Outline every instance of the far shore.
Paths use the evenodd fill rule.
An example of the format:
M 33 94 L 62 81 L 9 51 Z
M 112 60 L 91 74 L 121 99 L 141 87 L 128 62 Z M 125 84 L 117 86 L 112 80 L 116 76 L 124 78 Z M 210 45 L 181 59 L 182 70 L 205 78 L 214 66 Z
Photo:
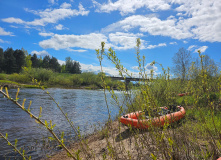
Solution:
M 0 80 L 0 87 L 4 87 L 2 88 L 7 87 L 8 89 L 19 88 L 42 88 L 37 85 L 28 83 L 29 84 L 23 84 L 11 81 Z M 88 89 L 90 90 L 103 89 L 96 86 L 92 85 L 86 86 L 72 86 L 56 85 L 43 85 L 45 84 L 41 85 L 45 88 L 56 88 L 71 89 Z

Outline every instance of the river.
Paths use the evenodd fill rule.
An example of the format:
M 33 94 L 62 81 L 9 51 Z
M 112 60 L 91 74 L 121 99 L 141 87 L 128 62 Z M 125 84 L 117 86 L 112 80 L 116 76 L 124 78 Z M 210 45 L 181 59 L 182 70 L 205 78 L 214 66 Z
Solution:
M 50 136 L 46 129 L 40 126 L 27 114 L 10 101 L 0 95 L 0 132 L 4 134 L 8 133 L 8 139 L 14 144 L 15 139 L 18 139 L 18 148 L 24 148 L 26 153 L 34 159 L 38 159 L 45 156 L 55 153 L 59 148 L 51 142 L 49 144 L 47 137 Z M 65 89 L 51 88 L 47 90 L 59 104 L 63 110 L 71 120 L 75 126 L 79 126 L 82 135 L 87 135 L 93 132 L 97 129 L 104 125 L 108 118 L 108 113 L 103 90 L 95 90 Z M 74 140 L 76 136 L 56 105 L 46 93 L 40 89 L 21 89 L 19 93 L 19 103 L 22 103 L 23 99 L 26 98 L 25 108 L 28 108 L 29 102 L 32 101 L 31 112 L 38 116 L 41 105 L 42 109 L 42 117 L 39 119 L 50 121 L 51 119 L 53 124 L 56 124 L 55 131 L 58 134 L 65 132 L 66 133 L 65 137 L 69 139 Z M 11 158 L 18 156 L 14 151 L 13 153 L 11 146 L 8 146 L 4 139 L 0 138 L 0 159 Z M 107 92 L 107 97 L 112 119 L 119 113 L 119 109 L 111 100 L 111 94 Z M 17 89 L 10 89 L 9 93 L 11 97 L 15 97 Z M 115 94 L 121 96 L 121 92 L 116 91 Z

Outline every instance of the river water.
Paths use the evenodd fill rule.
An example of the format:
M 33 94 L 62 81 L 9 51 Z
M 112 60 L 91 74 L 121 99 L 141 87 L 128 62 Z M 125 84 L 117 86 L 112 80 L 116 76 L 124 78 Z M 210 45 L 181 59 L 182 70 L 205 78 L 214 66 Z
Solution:
M 47 137 L 51 135 L 42 127 L 41 127 L 27 114 L 10 101 L 0 95 L 0 132 L 4 134 L 8 133 L 8 138 L 13 144 L 16 138 L 18 141 L 18 147 L 26 150 L 24 151 L 33 158 L 31 159 L 38 159 L 41 157 L 52 154 L 60 149 L 51 142 L 49 144 Z M 64 89 L 52 88 L 47 90 L 59 104 L 71 120 L 75 126 L 79 126 L 82 135 L 86 135 L 92 133 L 97 129 L 104 125 L 108 118 L 108 113 L 103 90 L 91 90 L 69 89 Z M 26 98 L 25 108 L 28 108 L 29 101 L 32 101 L 31 112 L 38 116 L 41 105 L 42 109 L 42 117 L 39 119 L 50 121 L 51 119 L 53 124 L 56 124 L 55 131 L 58 135 L 64 132 L 66 133 L 65 137 L 74 140 L 76 136 L 70 126 L 62 115 L 60 111 L 56 106 L 56 105 L 46 93 L 39 89 L 21 89 L 19 93 L 19 103 L 22 103 L 23 99 Z M 11 147 L 7 145 L 4 139 L 0 138 L 0 159 L 11 158 L 18 156 L 15 152 L 13 152 Z M 112 119 L 119 113 L 119 107 L 111 102 L 111 94 L 107 92 L 107 97 Z M 15 97 L 17 89 L 10 89 L 9 93 L 11 97 Z M 121 92 L 115 92 L 115 94 L 121 96 Z

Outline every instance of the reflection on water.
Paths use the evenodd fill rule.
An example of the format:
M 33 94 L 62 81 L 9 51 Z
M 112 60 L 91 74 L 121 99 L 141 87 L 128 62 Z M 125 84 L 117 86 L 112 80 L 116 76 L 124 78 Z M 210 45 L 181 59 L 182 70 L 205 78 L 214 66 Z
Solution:
M 55 89 L 48 89 L 49 92 L 60 105 L 65 113 L 67 113 L 69 117 L 75 126 L 79 126 L 82 134 L 88 134 L 94 131 L 94 126 L 98 124 L 103 124 L 108 118 L 108 114 L 104 97 L 103 90 L 89 90 L 67 89 Z M 46 129 L 41 127 L 23 111 L 17 107 L 10 101 L 0 95 L 0 132 L 4 134 L 8 133 L 8 139 L 14 143 L 15 139 L 18 139 L 18 148 L 22 147 L 31 155 L 33 159 L 39 158 L 41 152 L 45 141 L 48 140 L 44 138 L 49 135 L 46 131 Z M 49 96 L 39 89 L 21 89 L 19 96 L 19 103 L 22 103 L 23 99 L 26 98 L 26 103 L 25 107 L 28 109 L 29 101 L 32 101 L 31 110 L 35 115 L 39 116 L 39 111 L 40 105 L 43 109 L 41 120 L 45 121 L 46 120 L 49 122 L 51 119 L 53 124 L 56 124 L 55 131 L 58 134 L 62 132 L 69 133 L 68 137 L 70 138 L 75 136 L 73 132 L 65 119 L 61 114 L 60 110 L 57 108 L 55 103 L 51 100 Z M 2 139 L 0 139 L 0 159 L 2 159 L 6 153 L 9 153 L 8 156 L 14 156 L 17 154 L 12 152 L 12 148 Z M 112 118 L 118 114 L 119 108 L 111 103 L 110 102 L 111 96 L 108 92 L 107 96 Z M 9 92 L 11 97 L 15 97 L 17 90 L 11 89 Z M 116 94 L 120 95 L 120 91 Z M 48 143 L 44 145 L 48 145 L 49 145 Z M 50 146 L 45 147 L 46 147 L 50 148 Z

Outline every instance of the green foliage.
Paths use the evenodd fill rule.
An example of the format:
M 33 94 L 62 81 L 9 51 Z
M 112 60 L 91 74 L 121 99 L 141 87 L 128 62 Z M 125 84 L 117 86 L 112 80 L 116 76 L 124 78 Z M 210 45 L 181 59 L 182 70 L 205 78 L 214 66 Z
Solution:
M 8 77 L 9 80 L 21 83 L 28 83 L 32 80 L 31 79 L 27 74 L 20 74 L 14 73 L 9 76 Z
M 82 76 L 80 74 L 76 74 L 72 76 L 73 80 L 73 85 L 76 86 L 81 86 L 82 85 L 84 80 Z
M 53 74 L 53 71 L 48 69 L 40 68 L 33 68 L 29 69 L 27 71 L 23 71 L 23 74 L 28 75 L 30 76 L 28 77 L 32 77 L 38 80 L 38 81 L 42 81 L 43 82 L 48 81 Z
M 0 80 L 5 80 L 6 78 L 6 74 L 0 73 Z
M 53 85 L 51 86 L 56 85 L 54 86 L 58 85 L 59 87 L 59 85 L 65 87 L 69 87 L 73 86 L 72 78 L 70 77 L 73 75 L 67 74 L 62 74 L 54 73 L 50 78 L 48 81 L 48 84 Z
M 27 53 L 29 52 L 23 48 L 22 49 L 22 50 L 24 53 L 26 57 L 25 56 L 25 60 L 26 64 L 25 62 L 25 68 L 26 66 L 29 70 L 32 66 L 31 55 Z

